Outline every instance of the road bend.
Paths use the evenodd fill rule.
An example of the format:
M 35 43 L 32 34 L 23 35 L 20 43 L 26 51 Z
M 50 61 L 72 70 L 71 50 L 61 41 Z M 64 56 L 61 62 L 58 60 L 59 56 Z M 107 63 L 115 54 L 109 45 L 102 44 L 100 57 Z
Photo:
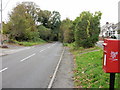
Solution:
M 25 50 L 23 50 L 19 52 L 1 57 L 0 58 L 2 58 L 2 70 L 0 70 L 0 73 L 2 73 L 2 88 L 47 88 L 50 81 L 52 77 L 57 64 L 58 63 L 61 56 L 62 50 L 63 52 L 63 47 L 61 43 L 57 42 L 55 42 L 53 43 L 46 44 L 44 45 L 36 46 L 32 48 Z

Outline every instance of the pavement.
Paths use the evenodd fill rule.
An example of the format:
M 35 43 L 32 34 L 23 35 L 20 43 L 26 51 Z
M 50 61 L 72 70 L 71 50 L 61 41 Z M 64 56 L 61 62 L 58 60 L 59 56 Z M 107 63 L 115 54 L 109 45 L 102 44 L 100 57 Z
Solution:
M 21 48 L 11 49 L 4 49 L 0 48 L 0 56 L 3 56 L 15 53 L 23 50 L 30 49 L 32 47 L 25 47 Z
M 69 48 L 66 48 L 65 51 L 63 58 L 61 62 L 60 67 L 57 74 L 54 82 L 52 88 L 67 88 L 65 87 L 69 88 L 73 88 L 74 87 L 73 78 L 72 80 L 73 74 L 73 69 L 74 65 L 73 67 L 74 64 L 73 57 L 71 53 L 69 52 Z
M 66 48 L 62 58 L 61 57 L 61 53 L 62 53 L 63 49 L 62 43 L 57 42 L 55 43 L 49 43 L 44 45 L 40 45 L 32 47 L 26 47 L 11 49 L 12 51 L 8 50 L 10 51 L 7 50 L 7 54 L 9 52 L 13 52 L 9 54 L 1 57 L 0 58 L 0 62 L 2 59 L 2 68 L 0 71 L 1 74 L 2 72 L 2 88 L 46 88 L 48 87 L 55 70 L 56 66 L 60 59 L 62 59 L 56 75 L 55 78 L 54 82 L 52 86 L 54 88 L 70 88 L 74 87 L 74 85 L 72 80 L 73 72 L 72 74 L 73 62 L 72 56 Z M 6 52 L 5 50 L 4 52 Z M 64 83 L 63 81 L 64 79 Z
M 7 48 L 0 48 L 0 56 L 8 55 L 14 53 L 24 50 L 32 48 L 33 47 L 27 47 L 18 45 L 10 44 L 5 44 L 5 46 L 9 47 Z

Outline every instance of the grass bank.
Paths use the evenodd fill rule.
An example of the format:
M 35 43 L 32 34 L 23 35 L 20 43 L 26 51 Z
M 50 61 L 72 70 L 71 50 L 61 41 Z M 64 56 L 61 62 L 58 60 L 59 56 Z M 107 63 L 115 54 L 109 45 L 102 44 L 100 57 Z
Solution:
M 76 49 L 72 46 L 74 45 L 69 45 L 67 46 L 71 48 L 71 52 L 72 52 L 75 58 L 75 62 L 74 75 L 74 79 L 75 87 L 82 88 L 109 88 L 109 75 L 111 74 L 103 72 L 102 68 L 102 64 L 103 50 L 98 47 L 90 48 L 89 49 L 79 48 Z M 116 74 L 115 88 L 119 87 L 118 86 L 118 74 Z M 91 51 L 93 52 L 90 52 Z
M 42 44 L 46 43 L 46 41 L 42 40 L 34 42 L 35 41 L 21 41 L 21 42 L 14 40 L 10 41 L 15 44 L 17 44 L 25 46 L 31 46 L 35 45 Z

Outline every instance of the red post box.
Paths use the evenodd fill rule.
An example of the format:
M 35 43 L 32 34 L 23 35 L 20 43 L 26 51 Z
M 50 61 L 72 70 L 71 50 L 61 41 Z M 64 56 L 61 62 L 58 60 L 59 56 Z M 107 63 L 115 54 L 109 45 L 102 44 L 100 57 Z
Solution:
M 104 53 L 103 64 L 103 68 L 104 72 L 109 73 L 120 73 L 120 40 L 114 39 L 105 39 L 103 44 L 104 48 Z

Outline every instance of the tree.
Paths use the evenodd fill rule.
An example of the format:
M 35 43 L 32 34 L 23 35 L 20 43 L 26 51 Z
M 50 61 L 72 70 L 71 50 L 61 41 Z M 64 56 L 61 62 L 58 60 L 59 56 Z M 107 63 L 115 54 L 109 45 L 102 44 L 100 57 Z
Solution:
M 74 32 L 72 26 L 73 28 L 73 23 L 70 19 L 66 18 L 66 19 L 62 21 L 60 28 L 59 36 L 59 40 L 65 43 L 70 43 L 74 41 Z
M 52 15 L 50 11 L 46 10 L 40 10 L 38 13 L 38 20 L 37 21 L 47 28 L 50 28 L 51 24 L 50 19 Z
M 10 32 L 12 28 L 11 27 L 12 23 L 11 22 L 7 23 L 3 22 L 3 34 L 10 34 Z M 8 29 L 9 29 L 9 30 L 8 31 Z
M 47 10 L 42 11 L 44 10 L 40 10 L 40 12 L 38 14 L 38 22 L 45 27 L 51 29 L 52 31 L 51 30 L 52 35 L 51 36 L 51 40 L 58 40 L 58 36 L 60 24 L 61 22 L 60 17 L 60 13 L 56 11 L 51 12 Z
M 52 36 L 51 40 L 53 40 L 57 41 L 58 39 L 58 35 L 60 27 L 61 21 L 60 19 L 61 17 L 60 13 L 56 11 L 54 11 L 53 10 L 52 15 L 50 19 L 51 25 L 50 27 L 52 31 Z
M 44 40 L 49 41 L 51 36 L 51 29 L 49 29 L 43 26 L 43 25 L 39 25 L 41 26 L 38 26 L 39 37 Z
M 10 36 L 10 38 L 15 39 L 19 41 L 23 41 L 34 40 L 38 40 L 39 36 L 35 23 L 35 19 L 36 16 L 35 15 L 37 14 L 33 13 L 36 11 L 31 8 L 35 8 L 33 4 L 28 2 L 29 3 L 25 2 L 24 4 L 24 2 L 20 4 L 15 7 L 9 16 L 10 20 L 7 24 L 8 24 L 8 28 L 9 27 L 7 32 L 9 32 Z M 34 18 L 33 16 L 34 16 L 35 16 Z
M 40 7 L 39 9 L 38 6 L 33 2 L 22 2 L 22 3 L 25 7 L 28 14 L 30 14 L 32 18 L 34 21 L 35 22 L 37 22 L 38 18 L 38 12 L 40 11 Z
M 86 48 L 93 47 L 98 40 L 98 38 L 100 30 L 100 21 L 102 13 L 100 12 L 95 12 L 94 16 L 92 13 L 91 13 L 87 11 L 85 11 L 81 13 L 80 16 L 75 19 L 74 23 L 75 27 L 74 25 L 75 29 L 75 42 L 77 47 L 80 47 L 81 46 Z

